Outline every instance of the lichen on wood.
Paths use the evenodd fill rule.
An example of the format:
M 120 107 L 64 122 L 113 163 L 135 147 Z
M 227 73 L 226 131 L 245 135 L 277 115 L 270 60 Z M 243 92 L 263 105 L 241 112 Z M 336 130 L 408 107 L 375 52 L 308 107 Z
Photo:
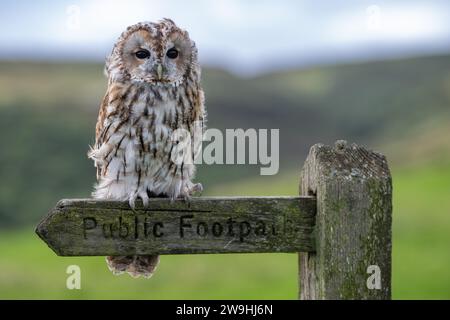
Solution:
M 312 147 L 301 173 L 300 194 L 305 195 L 315 195 L 317 200 L 316 235 L 316 253 L 299 253 L 300 275 L 300 299 L 391 299 L 391 250 L 392 186 L 390 173 L 384 156 L 353 144 L 349 145 L 344 141 L 337 141 L 334 147 L 318 144 Z M 370 289 L 366 284 L 370 275 L 367 271 L 370 265 L 379 267 L 381 279 L 381 289 Z
M 126 202 L 94 200 L 90 199 L 72 200 L 61 200 L 52 211 L 39 225 L 36 230 L 39 235 L 58 255 L 67 256 L 170 254 L 264 252 L 285 252 L 314 251 L 314 246 L 312 233 L 314 227 L 315 199 L 311 197 L 204 197 L 192 199 L 188 202 L 181 200 L 172 201 L 168 199 L 158 198 L 151 199 L 148 208 L 143 208 L 141 202 L 133 211 Z

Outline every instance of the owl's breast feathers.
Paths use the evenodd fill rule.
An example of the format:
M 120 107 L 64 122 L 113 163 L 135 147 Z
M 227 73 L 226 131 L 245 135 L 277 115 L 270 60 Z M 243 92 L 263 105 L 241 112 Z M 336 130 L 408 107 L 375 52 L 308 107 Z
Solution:
M 175 87 L 169 86 L 157 86 L 140 83 L 127 84 L 123 83 L 111 83 L 101 104 L 96 129 L 96 143 L 88 155 L 96 162 L 98 183 L 93 194 L 95 198 L 119 199 L 126 200 L 145 192 L 159 195 L 164 194 L 175 198 L 185 193 L 187 189 L 191 188 L 195 169 L 193 163 L 188 161 L 174 161 L 173 154 L 182 151 L 187 152 L 186 147 L 192 148 L 193 143 L 189 146 L 176 143 L 173 136 L 176 129 L 182 129 L 189 134 L 189 138 L 193 140 L 193 135 L 200 125 L 202 131 L 204 117 L 203 92 L 198 84 L 187 80 L 185 85 Z

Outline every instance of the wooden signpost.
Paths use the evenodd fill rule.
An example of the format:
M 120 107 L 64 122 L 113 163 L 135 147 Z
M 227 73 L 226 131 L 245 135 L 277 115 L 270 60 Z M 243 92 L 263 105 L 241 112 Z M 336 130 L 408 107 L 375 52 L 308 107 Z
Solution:
M 36 233 L 60 256 L 95 256 L 118 255 L 232 253 L 282 252 L 299 254 L 300 298 L 305 299 L 391 299 L 391 233 L 392 195 L 391 178 L 385 157 L 356 145 L 348 145 L 343 141 L 337 141 L 334 147 L 319 145 L 313 146 L 302 170 L 299 197 L 207 197 L 193 198 L 189 202 L 159 198 L 151 199 L 148 209 L 139 204 L 133 211 L 126 202 L 85 199 L 61 200 L 36 228 Z M 371 276 L 374 280 L 375 286 L 370 286 Z
M 159 198 L 151 199 L 148 209 L 139 206 L 133 211 L 126 202 L 118 202 L 90 200 L 61 200 L 56 207 L 38 227 L 37 232 L 59 256 L 87 256 L 165 254 L 278 252 L 314 251 L 313 231 L 316 201 L 311 197 L 229 197 L 212 198 L 191 198 L 189 203 L 182 200 L 171 201 L 167 199 Z

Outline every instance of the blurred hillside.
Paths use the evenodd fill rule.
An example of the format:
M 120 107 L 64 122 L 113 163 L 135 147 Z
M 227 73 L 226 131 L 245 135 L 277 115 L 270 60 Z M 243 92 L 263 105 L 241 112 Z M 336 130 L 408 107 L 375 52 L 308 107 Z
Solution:
M 281 176 L 290 174 L 292 170 L 300 167 L 310 146 L 316 142 L 332 143 L 338 138 L 368 145 L 386 153 L 394 166 L 402 166 L 419 161 L 449 161 L 450 111 L 450 56 L 442 56 L 339 66 L 332 66 L 271 74 L 253 78 L 239 78 L 221 70 L 206 68 L 202 74 L 209 117 L 208 126 L 219 128 L 279 128 L 281 143 Z M 92 163 L 86 156 L 88 145 L 93 143 L 98 105 L 107 87 L 101 64 L 55 64 L 15 62 L 1 62 L 0 67 L 0 142 L 2 148 L 0 159 L 0 228 L 35 223 L 62 197 L 89 197 L 95 175 Z M 220 185 L 252 176 L 262 183 L 273 181 L 274 177 L 257 177 L 260 169 L 256 166 L 200 166 L 198 179 L 203 183 L 207 193 Z

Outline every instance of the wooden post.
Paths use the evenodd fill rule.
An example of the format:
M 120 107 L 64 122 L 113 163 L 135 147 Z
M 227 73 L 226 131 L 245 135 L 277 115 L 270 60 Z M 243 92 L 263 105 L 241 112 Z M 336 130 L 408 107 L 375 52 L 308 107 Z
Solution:
M 391 299 L 391 241 L 392 189 L 391 178 L 385 156 L 365 149 L 354 144 L 349 145 L 344 141 L 337 141 L 334 147 L 317 144 L 312 147 L 301 173 L 300 191 L 302 195 L 315 196 L 317 201 L 317 211 L 315 232 L 316 252 L 299 253 L 300 299 Z
M 126 202 L 85 199 L 61 200 L 50 213 L 37 227 L 36 232 L 58 255 L 67 256 L 221 253 L 279 252 L 299 252 L 300 294 L 301 299 L 391 299 L 391 251 L 392 189 L 391 178 L 385 156 L 354 145 L 347 146 L 346 141 L 338 141 L 333 148 L 319 144 L 312 147 L 301 173 L 301 197 L 216 197 L 194 198 L 189 201 L 151 198 L 149 208 L 143 208 L 140 202 L 134 211 Z

